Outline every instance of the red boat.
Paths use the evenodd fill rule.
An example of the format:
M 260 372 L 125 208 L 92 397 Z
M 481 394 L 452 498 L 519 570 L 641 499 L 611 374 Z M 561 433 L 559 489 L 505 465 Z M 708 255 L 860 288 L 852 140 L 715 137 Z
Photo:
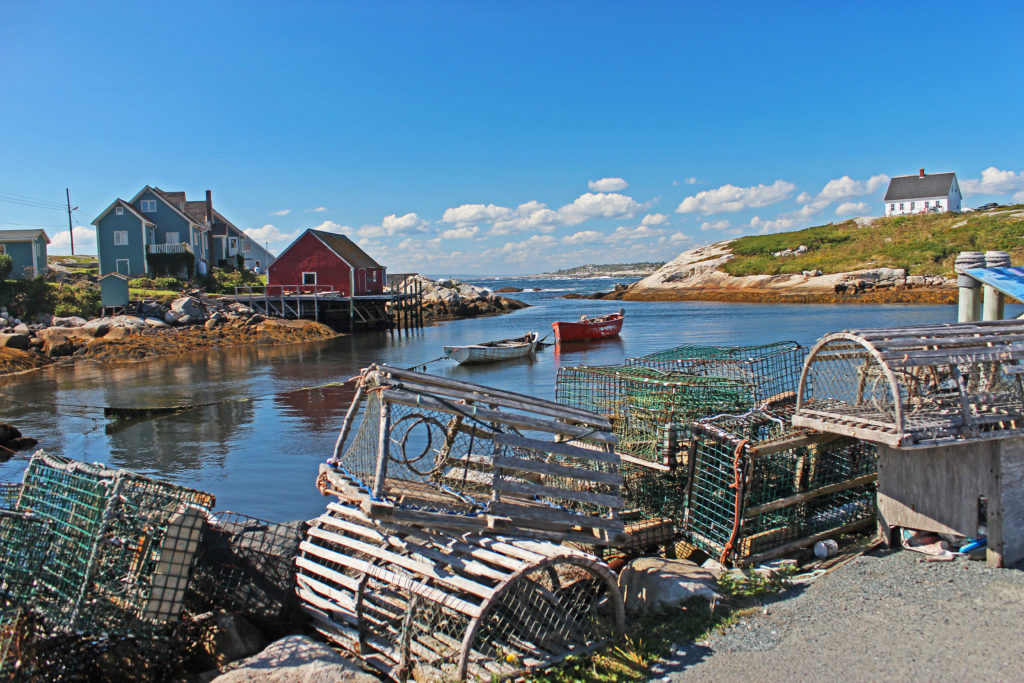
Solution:
M 624 316 L 624 308 L 617 312 L 589 318 L 585 315 L 581 316 L 579 321 L 557 321 L 552 324 L 557 342 L 568 341 L 575 341 L 599 339 L 618 335 L 622 327 Z

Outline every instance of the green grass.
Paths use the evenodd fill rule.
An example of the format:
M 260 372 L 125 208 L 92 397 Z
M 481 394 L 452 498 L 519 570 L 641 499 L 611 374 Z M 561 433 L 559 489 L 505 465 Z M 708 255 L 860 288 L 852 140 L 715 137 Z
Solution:
M 824 273 L 836 273 L 876 267 L 904 268 L 911 275 L 953 275 L 953 265 L 958 252 L 965 251 L 1005 250 L 1009 252 L 1014 262 L 1024 259 L 1024 218 L 1013 218 L 1010 213 L 1024 211 L 1024 205 L 1000 209 L 1002 213 L 952 214 L 931 214 L 877 219 L 871 226 L 860 227 L 853 221 L 809 228 L 794 232 L 741 237 L 729 245 L 736 257 L 724 265 L 723 270 L 733 276 L 799 273 L 806 270 L 820 270 Z M 809 247 L 805 254 L 774 258 L 773 253 L 787 249 L 795 249 L 801 245 Z
M 180 291 L 161 289 L 129 288 L 129 297 L 132 299 L 139 299 L 156 300 L 167 303 L 182 296 Z

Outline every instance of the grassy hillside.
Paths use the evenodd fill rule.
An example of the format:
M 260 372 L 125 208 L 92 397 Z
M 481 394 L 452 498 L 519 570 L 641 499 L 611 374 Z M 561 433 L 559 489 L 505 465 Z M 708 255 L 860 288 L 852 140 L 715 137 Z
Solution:
M 723 267 L 731 275 L 786 274 L 818 269 L 827 274 L 879 267 L 905 268 L 912 275 L 952 275 L 955 258 L 960 251 L 1006 250 L 1010 253 L 1014 264 L 1024 262 L 1024 204 L 985 212 L 961 214 L 931 214 L 877 219 L 871 226 L 860 227 L 852 220 L 838 224 L 814 227 L 794 232 L 742 237 L 729 245 L 736 256 Z M 772 253 L 801 246 L 809 248 L 804 254 L 776 257 Z

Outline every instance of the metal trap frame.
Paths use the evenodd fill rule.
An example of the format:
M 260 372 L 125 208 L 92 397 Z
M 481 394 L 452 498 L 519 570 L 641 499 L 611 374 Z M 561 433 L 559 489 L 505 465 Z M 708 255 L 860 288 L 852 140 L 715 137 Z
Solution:
M 375 364 L 361 372 L 355 397 L 347 414 L 332 457 L 320 470 L 320 490 L 359 505 L 371 518 L 443 530 L 489 532 L 553 540 L 611 544 L 622 541 L 619 459 L 609 421 L 599 415 L 521 394 Z M 346 450 L 345 444 L 361 409 L 361 421 Z
M 1002 438 L 1024 434 L 1024 321 L 1009 320 L 847 331 L 826 335 L 810 350 L 801 378 L 794 425 L 843 434 L 900 448 Z
M 48 521 L 54 533 L 38 576 L 39 585 L 35 605 L 49 632 L 73 632 L 113 634 L 156 629 L 179 617 L 204 518 L 215 501 L 212 495 L 97 464 L 88 464 L 39 451 L 32 457 L 24 476 L 16 508 Z
M 331 502 L 326 512 L 312 523 L 297 559 L 297 590 L 317 630 L 395 681 L 505 680 L 554 665 L 569 657 L 586 655 L 614 641 L 624 630 L 623 604 L 613 572 L 596 557 L 564 545 L 545 541 L 474 534 L 457 536 L 378 521 L 355 506 Z
M 753 403 L 776 401 L 796 392 L 807 349 L 794 341 L 781 341 L 762 345 L 738 346 L 686 344 L 639 357 L 626 359 L 625 364 L 631 366 L 641 366 L 691 375 L 728 378 L 743 382 L 753 387 Z
M 846 437 L 791 427 L 792 410 L 757 410 L 741 415 L 721 415 L 694 423 L 695 441 L 687 492 L 687 507 L 683 531 L 687 541 L 718 558 L 723 564 L 750 565 L 790 553 L 828 537 L 861 529 L 874 523 L 877 470 L 877 450 L 872 444 Z

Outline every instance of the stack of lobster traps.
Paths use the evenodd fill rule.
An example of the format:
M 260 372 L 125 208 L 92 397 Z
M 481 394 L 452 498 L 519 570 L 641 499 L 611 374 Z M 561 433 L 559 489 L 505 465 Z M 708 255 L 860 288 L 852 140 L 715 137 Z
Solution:
M 622 599 L 611 570 L 595 556 L 577 548 L 620 544 L 623 534 L 620 462 L 609 420 L 593 413 L 519 394 L 375 364 L 364 370 L 332 458 L 320 468 L 319 488 L 335 499 L 311 526 L 299 550 L 297 583 L 303 606 L 320 632 L 395 680 L 504 679 L 592 652 L 612 641 L 624 627 Z

